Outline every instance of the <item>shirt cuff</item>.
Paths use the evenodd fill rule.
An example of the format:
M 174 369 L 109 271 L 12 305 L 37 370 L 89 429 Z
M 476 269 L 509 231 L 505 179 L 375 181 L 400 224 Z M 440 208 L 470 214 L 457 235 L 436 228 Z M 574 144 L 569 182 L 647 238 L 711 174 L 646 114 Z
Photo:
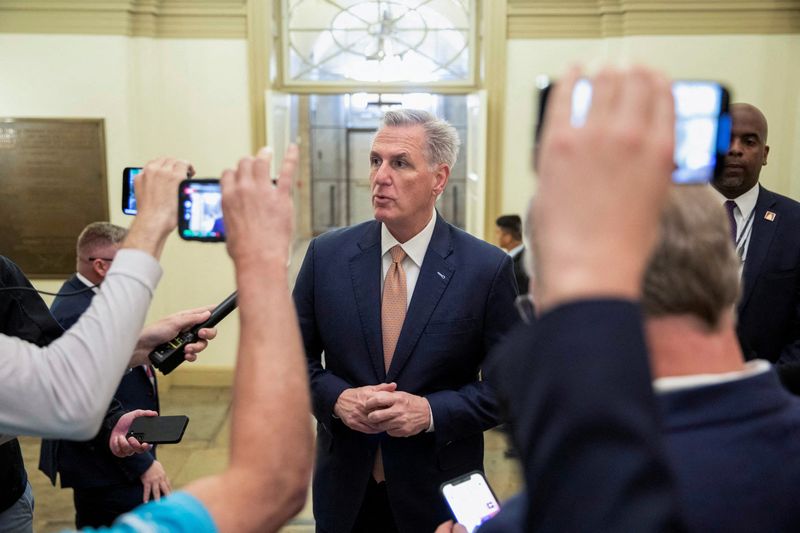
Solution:
M 427 430 L 426 429 L 426 433 L 430 433 L 435 431 L 434 420 L 432 410 L 429 401 L 428 404 L 430 415 L 430 424 Z

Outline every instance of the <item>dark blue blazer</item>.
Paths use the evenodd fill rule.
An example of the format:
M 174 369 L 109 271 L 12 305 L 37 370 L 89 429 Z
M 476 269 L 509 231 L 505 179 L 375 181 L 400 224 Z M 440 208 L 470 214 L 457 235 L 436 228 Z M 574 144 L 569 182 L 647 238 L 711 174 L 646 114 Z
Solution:
M 755 208 L 752 232 L 744 268 L 742 293 L 738 309 L 738 323 L 737 332 L 747 359 L 762 358 L 787 368 L 785 372 L 794 374 L 794 388 L 800 389 L 800 203 L 761 187 Z
M 667 450 L 676 477 L 680 500 L 692 531 L 705 532 L 797 532 L 800 521 L 800 400 L 786 392 L 781 386 L 775 372 L 771 371 L 746 379 L 665 394 L 658 398 L 663 413 Z
M 510 417 L 515 445 L 522 463 L 527 492 L 483 527 L 479 531 L 503 531 L 570 532 L 574 531 L 633 532 L 683 531 L 683 523 L 660 432 L 657 406 L 653 393 L 639 307 L 626 301 L 601 300 L 571 303 L 546 312 L 532 326 L 519 326 L 490 357 L 490 381 L 496 385 L 501 404 Z M 522 521 L 521 529 L 513 527 Z
M 60 440 L 42 440 L 39 468 L 55 483 L 56 470 L 60 473 L 61 487 L 88 488 L 135 483 L 140 483 L 139 478 L 151 465 L 155 458 L 155 450 L 125 458 L 115 458 L 108 448 L 108 433 L 102 430 L 94 439 L 83 442 Z M 157 396 L 146 372 L 141 366 L 129 371 L 123 378 L 115 394 L 115 399 L 121 403 L 124 411 L 139 409 L 158 410 L 159 406 Z M 69 329 L 90 305 L 94 292 L 88 291 L 74 296 L 56 296 L 50 311 L 65 329 Z M 61 288 L 59 292 L 64 293 L 81 290 L 87 287 L 74 275 Z M 114 411 L 110 411 L 108 417 L 114 417 Z
M 432 531 L 451 515 L 438 492 L 440 484 L 470 471 L 483 469 L 483 432 L 497 423 L 496 400 L 486 382 L 479 381 L 479 371 L 487 353 L 517 319 L 513 303 L 516 292 L 511 259 L 503 251 L 454 227 L 438 216 L 388 374 L 384 368 L 381 328 L 381 224 L 374 220 L 322 235 L 311 242 L 294 288 L 294 295 L 309 366 L 313 413 L 318 422 L 317 454 L 313 487 L 314 510 L 318 531 L 349 532 L 353 526 L 371 474 L 379 442 L 383 453 L 389 500 L 400 532 Z M 426 397 L 431 406 L 436 431 L 405 438 L 363 434 L 350 429 L 332 415 L 337 398 L 347 388 L 396 381 L 399 390 Z M 324 350 L 325 367 L 320 359 Z

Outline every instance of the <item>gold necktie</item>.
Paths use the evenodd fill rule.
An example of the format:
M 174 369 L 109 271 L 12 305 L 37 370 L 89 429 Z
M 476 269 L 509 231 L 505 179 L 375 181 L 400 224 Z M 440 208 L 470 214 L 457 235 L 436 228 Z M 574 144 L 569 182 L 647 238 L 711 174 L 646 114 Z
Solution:
M 407 292 L 406 274 L 401 264 L 406 254 L 399 244 L 390 249 L 392 261 L 386 276 L 383 289 L 381 314 L 382 320 L 382 333 L 385 369 L 387 374 L 391 363 L 406 314 Z M 382 452 L 379 445 L 376 454 L 376 458 L 373 470 L 373 476 L 377 482 L 385 482 L 385 477 L 382 459 Z
M 406 274 L 401 264 L 406 254 L 399 244 L 390 249 L 392 261 L 385 279 L 382 300 L 382 332 L 385 370 L 388 372 L 405 317 L 407 306 L 407 293 Z

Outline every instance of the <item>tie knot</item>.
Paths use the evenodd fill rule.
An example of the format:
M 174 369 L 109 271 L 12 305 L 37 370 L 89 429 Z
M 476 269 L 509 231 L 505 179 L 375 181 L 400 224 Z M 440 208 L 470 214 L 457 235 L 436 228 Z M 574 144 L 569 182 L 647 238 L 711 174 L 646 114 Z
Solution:
M 405 252 L 399 244 L 394 246 L 390 250 L 391 258 L 394 263 L 401 263 L 406 256 Z
M 732 214 L 737 206 L 736 202 L 732 200 L 726 200 L 724 204 L 724 205 L 728 212 Z

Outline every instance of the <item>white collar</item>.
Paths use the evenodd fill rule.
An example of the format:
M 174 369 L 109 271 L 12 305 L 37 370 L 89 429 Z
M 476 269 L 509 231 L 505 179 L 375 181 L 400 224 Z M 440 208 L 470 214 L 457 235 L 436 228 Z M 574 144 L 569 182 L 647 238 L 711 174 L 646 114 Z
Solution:
M 522 243 L 507 252 L 509 256 L 514 257 L 515 257 L 520 253 L 521 253 L 524 248 L 524 243 Z
M 99 288 L 94 285 L 91 281 L 80 273 L 76 271 L 76 276 L 82 283 L 88 287 L 92 288 L 93 293 L 97 293 L 99 292 Z
M 673 376 L 658 378 L 653 381 L 653 388 L 656 393 L 661 394 L 683 390 L 699 388 L 705 386 L 724 383 L 743 379 L 767 372 L 771 369 L 771 364 L 767 360 L 756 359 L 745 363 L 743 370 L 724 373 L 706 374 L 699 374 L 683 376 Z
M 747 219 L 752 211 L 755 207 L 758 197 L 760 189 L 759 183 L 756 183 L 752 188 L 736 198 L 732 199 L 738 207 L 743 219 Z M 711 185 L 711 190 L 720 198 L 722 203 L 730 199 L 723 195 L 712 186 Z
M 409 258 L 419 267 L 421 266 L 434 230 L 436 219 L 436 212 L 434 210 L 428 223 L 419 233 L 404 243 L 399 243 L 384 224 L 382 224 L 381 235 L 381 256 L 385 255 L 392 247 L 399 244 Z

